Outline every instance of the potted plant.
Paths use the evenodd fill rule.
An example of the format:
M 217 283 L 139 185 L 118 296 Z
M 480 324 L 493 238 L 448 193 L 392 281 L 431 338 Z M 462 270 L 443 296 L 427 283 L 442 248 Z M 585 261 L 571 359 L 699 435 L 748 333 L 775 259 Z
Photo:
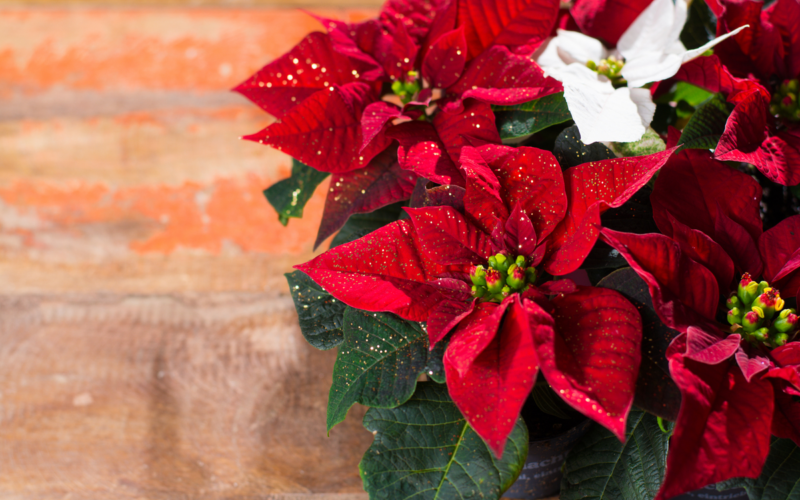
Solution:
M 795 187 L 800 181 L 799 26 L 800 2 L 779 0 L 763 11 L 757 2 L 660 0 L 644 1 L 579 0 L 570 6 L 554 0 L 389 0 L 376 18 L 354 24 L 318 17 L 326 32 L 313 34 L 235 88 L 278 120 L 249 138 L 293 156 L 292 176 L 264 191 L 284 224 L 299 216 L 317 185 L 331 177 L 316 246 L 334 235 L 329 250 L 286 274 L 304 337 L 317 349 L 338 349 L 328 404 L 328 430 L 340 422 L 355 403 L 370 407 L 363 423 L 376 436 L 359 466 L 365 489 L 372 498 L 540 498 L 560 491 L 561 498 L 718 498 L 795 498 L 800 487 L 796 448 L 800 441 L 800 353 L 795 296 L 800 289 L 800 219 Z

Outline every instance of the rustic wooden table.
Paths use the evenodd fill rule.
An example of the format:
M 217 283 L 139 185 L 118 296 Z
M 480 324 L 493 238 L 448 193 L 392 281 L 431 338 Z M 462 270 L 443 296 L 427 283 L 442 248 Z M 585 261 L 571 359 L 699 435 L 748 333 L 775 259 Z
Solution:
M 359 19 L 374 13 L 377 1 L 342 6 L 341 2 L 251 1 L 111 1 L 73 2 L 40 0 L 20 3 L 0 1 L 0 498 L 238 498 L 344 500 L 364 499 L 356 466 L 372 437 L 359 425 L 364 409 L 354 408 L 347 421 L 325 436 L 325 408 L 335 352 L 318 352 L 304 344 L 282 274 L 312 256 L 311 247 L 321 212 L 324 184 L 307 208 L 307 217 L 282 228 L 260 191 L 289 173 L 290 159 L 274 150 L 237 139 L 269 124 L 270 118 L 228 89 L 320 26 L 309 17 L 290 8 L 299 4 L 338 18 Z

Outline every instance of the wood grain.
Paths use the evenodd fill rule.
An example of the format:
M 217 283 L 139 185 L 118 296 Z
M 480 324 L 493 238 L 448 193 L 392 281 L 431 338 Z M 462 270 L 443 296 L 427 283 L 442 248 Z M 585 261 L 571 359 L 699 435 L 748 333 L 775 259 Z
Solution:
M 311 199 L 304 218 L 282 227 L 260 191 L 289 173 L 291 159 L 271 149 L 238 139 L 269 124 L 271 118 L 228 89 L 319 26 L 311 17 L 271 2 L 272 8 L 243 8 L 234 2 L 162 2 L 107 2 L 0 2 L 0 30 L 0 444 L 0 497 L 5 499 L 96 498 L 252 498 L 282 500 L 364 500 L 357 464 L 372 439 L 359 422 L 365 410 L 358 408 L 327 437 L 325 411 L 335 353 L 314 351 L 302 339 L 283 273 L 313 256 L 312 247 L 321 212 L 325 186 Z M 326 15 L 347 19 L 363 18 L 373 12 L 322 2 Z
M 360 409 L 326 438 L 324 393 L 329 383 L 334 357 L 306 346 L 298 330 L 292 300 L 249 293 L 167 295 L 41 295 L 0 298 L 0 386 L 2 390 L 0 465 L 0 492 L 55 496 L 69 491 L 107 493 L 119 497 L 171 498 L 183 494 L 192 498 L 305 492 L 360 491 L 356 464 L 371 438 L 359 428 Z

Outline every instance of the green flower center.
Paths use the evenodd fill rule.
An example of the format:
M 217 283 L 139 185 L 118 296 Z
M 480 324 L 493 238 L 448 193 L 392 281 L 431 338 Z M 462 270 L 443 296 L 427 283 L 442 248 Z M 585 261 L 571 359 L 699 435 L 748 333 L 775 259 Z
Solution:
M 792 339 L 800 326 L 795 309 L 784 309 L 785 304 L 778 290 L 772 287 L 765 281 L 757 282 L 753 280 L 749 274 L 745 273 L 740 280 L 737 292 L 731 294 L 726 303 L 728 308 L 727 319 L 731 327 L 732 332 L 741 334 L 746 340 L 755 345 L 759 344 L 771 348 L 782 346 Z
M 624 60 L 611 55 L 606 59 L 602 59 L 598 64 L 591 60 L 586 63 L 586 66 L 593 71 L 599 74 L 607 77 L 615 88 L 622 87 L 627 85 L 627 81 L 622 77 L 621 72 L 625 64 Z
M 518 256 L 513 260 L 501 253 L 488 257 L 488 268 L 481 265 L 472 267 L 470 277 L 473 284 L 472 295 L 479 300 L 499 303 L 511 294 L 524 292 L 536 281 L 537 273 L 535 267 L 528 267 L 524 256 Z
M 421 84 L 419 79 L 419 75 L 417 71 L 409 71 L 406 78 L 402 80 L 396 80 L 393 82 L 391 87 L 394 94 L 400 98 L 405 105 L 412 101 L 421 88 Z
M 774 90 L 770 107 L 771 114 L 787 121 L 795 122 L 800 121 L 800 104 L 798 101 L 798 92 L 800 89 L 800 82 L 796 79 L 785 80 Z

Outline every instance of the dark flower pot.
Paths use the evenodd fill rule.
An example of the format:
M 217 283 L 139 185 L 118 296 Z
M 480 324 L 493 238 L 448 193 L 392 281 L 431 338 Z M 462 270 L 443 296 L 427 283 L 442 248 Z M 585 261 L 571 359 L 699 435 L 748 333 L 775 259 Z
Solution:
M 748 496 L 746 492 L 743 488 L 739 488 L 722 491 L 718 491 L 714 485 L 710 485 L 698 490 L 693 491 L 677 497 L 673 500 L 748 500 Z
M 568 419 L 562 419 L 544 413 L 528 400 L 522 414 L 529 429 L 530 440 L 528 456 L 522 472 L 512 487 L 503 494 L 504 498 L 534 500 L 554 496 L 559 492 L 562 476 L 562 468 L 568 453 L 590 428 L 592 421 L 578 414 Z

